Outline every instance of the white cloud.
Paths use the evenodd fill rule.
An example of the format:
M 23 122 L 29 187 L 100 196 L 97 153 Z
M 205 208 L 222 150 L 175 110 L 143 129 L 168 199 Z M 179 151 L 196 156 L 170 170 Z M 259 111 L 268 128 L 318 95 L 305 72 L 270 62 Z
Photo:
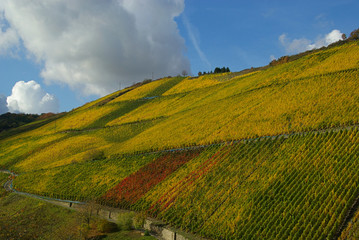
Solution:
M 117 90 L 119 81 L 125 86 L 149 77 L 153 71 L 155 77 L 180 74 L 183 70 L 190 71 L 189 61 L 183 54 L 185 47 L 184 39 L 180 35 L 174 18 L 182 13 L 184 9 L 184 0 L 105 0 L 101 1 L 95 0 L 34 0 L 30 2 L 26 0 L 2 0 L 0 7 L 5 13 L 5 17 L 11 27 L 9 31 L 16 31 L 29 55 L 44 65 L 41 74 L 46 83 L 68 84 L 72 89 L 79 90 L 86 95 L 94 94 L 101 95 Z
M 8 112 L 8 110 L 7 106 L 6 97 L 4 95 L 0 95 L 0 114 L 4 114 L 4 113 Z
M 280 43 L 284 46 L 286 53 L 292 54 L 301 52 L 306 51 L 312 49 L 311 44 L 312 42 L 309 40 L 305 38 L 290 40 L 287 38 L 286 34 L 282 34 L 279 38 Z
M 0 11 L 0 55 L 8 55 L 13 56 L 15 57 L 18 50 L 20 44 L 19 37 L 14 29 L 9 28 L 5 23 L 4 13 Z
M 51 112 L 58 112 L 59 107 L 58 102 L 55 96 L 49 94 L 44 91 L 39 84 L 34 81 L 25 82 L 23 81 L 18 81 L 14 86 L 12 90 L 12 95 L 7 98 L 7 107 L 10 112 L 33 113 L 37 114 Z
M 314 41 L 304 38 L 289 40 L 286 34 L 283 34 L 279 36 L 279 40 L 281 44 L 285 49 L 286 53 L 290 54 L 294 54 L 317 48 L 324 47 L 322 46 L 327 46 L 332 43 L 342 40 L 342 33 L 338 30 L 334 30 L 329 33 L 324 36 L 325 37 L 321 36 L 317 37 L 316 41 Z
M 332 43 L 336 42 L 340 40 L 343 40 L 342 35 L 344 34 L 342 33 L 338 30 L 333 30 L 333 31 L 326 35 L 325 38 L 325 44 L 328 45 Z

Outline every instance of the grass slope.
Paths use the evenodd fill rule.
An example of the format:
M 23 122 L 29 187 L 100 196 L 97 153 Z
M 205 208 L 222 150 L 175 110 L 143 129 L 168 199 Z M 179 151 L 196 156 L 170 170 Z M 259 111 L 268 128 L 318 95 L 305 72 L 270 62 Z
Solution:
M 11 193 L 5 192 L 4 188 L 0 188 L 0 239 L 79 239 L 78 231 L 77 227 L 78 217 L 75 212 L 41 201 Z M 8 174 L 0 173 L 0 180 L 1 186 L 8 180 Z
M 0 199 L 0 239 L 66 239 L 66 235 L 70 239 L 75 239 L 77 229 L 72 228 L 75 224 L 77 220 L 76 213 L 70 211 L 53 205 L 29 198 L 14 194 L 8 196 Z
M 106 233 L 99 231 L 106 221 L 95 217 L 90 218 L 91 226 L 89 231 L 86 230 L 86 212 L 76 211 L 57 206 L 47 202 L 24 196 L 6 192 L 2 187 L 0 190 L 0 239 L 29 239 L 68 240 L 91 239 L 117 239 L 130 240 L 134 239 L 145 240 L 152 240 L 156 238 L 148 236 L 142 236 L 140 232 L 131 230 L 116 231 L 111 233 Z M 7 174 L 0 173 L 0 182 L 2 186 L 8 178 Z

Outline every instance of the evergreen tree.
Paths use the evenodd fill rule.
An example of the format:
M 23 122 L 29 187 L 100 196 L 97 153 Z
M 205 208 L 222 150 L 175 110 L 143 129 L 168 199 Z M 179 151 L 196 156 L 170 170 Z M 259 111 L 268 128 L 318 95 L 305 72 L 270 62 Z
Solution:
M 216 67 L 214 71 L 214 73 L 221 73 L 221 69 L 218 67 Z M 212 73 L 212 72 L 211 71 L 211 73 Z

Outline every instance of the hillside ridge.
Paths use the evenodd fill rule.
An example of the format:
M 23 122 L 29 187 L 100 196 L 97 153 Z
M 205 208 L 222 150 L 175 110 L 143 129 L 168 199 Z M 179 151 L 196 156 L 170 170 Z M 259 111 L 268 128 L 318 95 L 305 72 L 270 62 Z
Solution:
M 207 74 L 196 77 L 170 77 L 142 83 L 116 92 L 46 121 L 31 124 L 0 134 L 0 166 L 20 173 L 13 183 L 16 190 L 44 196 L 56 196 L 73 200 L 96 199 L 104 205 L 137 211 L 161 220 L 173 226 L 209 239 L 246 239 L 250 238 L 267 239 L 334 238 L 340 231 L 346 234 L 349 230 L 344 229 L 351 215 L 354 226 L 359 212 L 352 210 L 359 195 L 359 166 L 358 161 L 359 141 L 359 41 L 351 41 L 303 54 L 294 60 L 271 66 L 234 73 Z

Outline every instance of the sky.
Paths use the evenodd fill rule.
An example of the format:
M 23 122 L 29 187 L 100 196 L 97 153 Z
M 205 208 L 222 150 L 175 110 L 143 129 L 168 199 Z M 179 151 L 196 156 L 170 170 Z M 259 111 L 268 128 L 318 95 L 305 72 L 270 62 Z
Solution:
M 273 59 L 324 46 L 341 39 L 344 32 L 348 37 L 350 32 L 359 27 L 359 0 L 318 0 L 314 1 L 262 0 L 244 1 L 238 0 L 85 0 L 0 0 L 0 114 L 8 111 L 13 112 L 36 113 L 69 111 L 88 102 L 143 80 L 181 74 L 185 70 L 194 77 L 200 71 L 210 71 L 217 67 L 229 67 L 231 71 L 239 71 L 247 68 L 267 65 Z

